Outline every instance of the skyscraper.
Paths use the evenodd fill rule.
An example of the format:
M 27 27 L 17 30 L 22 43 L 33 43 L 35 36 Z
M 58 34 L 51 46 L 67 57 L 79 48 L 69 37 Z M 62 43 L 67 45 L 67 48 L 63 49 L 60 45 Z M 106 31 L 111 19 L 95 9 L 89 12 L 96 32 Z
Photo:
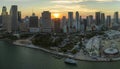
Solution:
M 106 21 L 106 25 L 107 29 L 111 28 L 112 24 L 111 21 L 111 17 L 112 16 L 108 15 Z
M 80 32 L 83 32 L 83 26 L 84 28 L 82 16 L 78 17 L 80 18 Z
M 27 29 L 29 30 L 29 22 L 30 24 L 29 20 L 30 22 L 30 17 L 28 16 L 26 16 L 23 21 L 23 23 L 25 23 Z
M 89 23 L 91 27 L 91 23 L 92 25 L 94 23 L 93 16 L 93 15 L 89 15 Z
M 8 14 L 6 6 L 3 6 L 1 15 L 2 19 L 2 28 L 8 32 L 8 31 L 10 28 L 9 29 L 10 23 L 10 16 Z
M 11 23 L 11 30 L 13 33 L 17 33 L 19 29 L 18 22 L 18 9 L 17 5 L 12 5 L 11 9 L 10 10 Z
M 95 18 L 96 24 L 96 25 L 100 25 L 101 23 L 101 13 L 100 12 L 96 12 L 95 16 L 96 20 Z
M 76 13 L 76 29 L 78 33 L 80 30 L 80 18 L 78 10 Z
M 119 24 L 119 14 L 120 13 L 116 12 L 114 14 L 114 22 L 115 24 Z
M 21 11 L 18 11 L 18 22 L 22 23 L 20 22 L 22 22 L 21 15 Z
M 11 17 L 12 16 L 8 15 L 6 17 L 7 22 L 6 23 L 6 31 L 10 33 L 12 32 L 11 28 L 12 30 L 11 25 Z
M 58 33 L 61 32 L 60 25 L 60 18 L 55 18 L 54 20 L 53 18 L 54 26 L 54 32 Z
M 36 17 L 34 12 L 31 17 L 30 15 L 29 26 L 31 28 L 37 28 L 38 26 L 38 17 L 37 15 Z
M 42 21 L 42 17 L 40 17 L 38 25 L 41 29 Z
M 101 23 L 104 27 L 105 25 L 105 14 L 103 13 L 101 13 Z
M 19 26 L 20 32 L 28 32 L 29 30 L 28 25 L 27 27 L 27 23 L 22 23 L 24 22 L 20 23 L 19 22 Z
M 84 28 L 83 26 L 83 31 L 85 32 L 87 28 L 87 19 L 83 19 L 83 24 Z
M 2 24 L 2 16 L 0 14 L 0 27 Z
M 87 18 L 87 30 L 90 31 L 93 24 L 94 24 L 93 21 L 93 16 L 91 15 L 90 14 Z
M 7 14 L 7 10 L 6 6 L 4 6 L 2 7 L 1 20 L 1 24 L 3 29 L 7 28 L 6 27 L 7 22 L 6 18 Z
M 6 6 L 3 6 L 1 15 L 8 15 L 7 9 Z
M 63 16 L 61 20 L 61 25 L 60 26 L 62 27 L 60 27 L 63 31 L 64 29 L 64 27 L 67 26 L 67 21 L 66 16 Z
M 30 15 L 29 24 L 29 28 L 30 30 L 28 31 L 33 32 L 36 33 L 34 32 L 39 32 L 38 23 L 38 16 L 34 15 L 36 14 L 34 12 L 31 17 Z
M 68 12 L 68 29 L 69 33 L 72 32 L 73 26 L 73 12 Z
M 52 28 L 51 19 L 51 12 L 47 11 L 44 11 L 42 14 L 42 32 L 47 32 L 48 33 L 52 32 Z

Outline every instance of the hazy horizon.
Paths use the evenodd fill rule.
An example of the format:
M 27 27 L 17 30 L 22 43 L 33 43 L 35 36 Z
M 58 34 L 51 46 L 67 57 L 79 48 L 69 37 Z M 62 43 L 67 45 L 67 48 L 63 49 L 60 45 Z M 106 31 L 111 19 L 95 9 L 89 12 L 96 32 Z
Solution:
M 84 17 L 88 15 L 93 15 L 96 13 L 94 12 L 100 11 L 106 13 L 106 15 L 110 15 L 113 16 L 114 12 L 117 11 L 119 12 L 120 6 L 120 0 L 23 0 L 25 1 L 19 0 L 3 0 L 5 1 L 1 1 L 0 4 L 1 9 L 0 14 L 2 10 L 3 5 L 4 6 L 8 7 L 7 8 L 8 13 L 9 13 L 11 5 L 18 5 L 18 10 L 22 12 L 22 18 L 24 18 L 26 16 L 31 16 L 33 11 L 37 16 L 41 16 L 41 14 L 43 11 L 47 11 L 48 10 L 53 13 L 58 13 L 62 16 L 67 16 L 67 12 L 70 11 L 74 12 L 79 11 L 80 15 L 82 15 Z

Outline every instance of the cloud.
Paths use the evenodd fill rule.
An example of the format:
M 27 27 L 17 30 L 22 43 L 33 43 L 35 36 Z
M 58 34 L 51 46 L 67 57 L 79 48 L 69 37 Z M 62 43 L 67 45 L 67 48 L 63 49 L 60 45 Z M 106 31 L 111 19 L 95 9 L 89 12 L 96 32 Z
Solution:
M 10 2 L 20 2 L 31 1 L 36 1 L 34 0 L 5 0 L 3 1 Z
M 54 10 L 57 11 L 61 11 L 61 10 L 65 12 L 65 11 L 69 12 L 67 11 L 76 11 L 89 12 L 96 12 L 98 10 L 90 8 L 89 7 L 88 9 L 86 5 L 82 4 L 79 4 L 87 1 L 89 0 L 51 0 L 51 3 L 54 3 L 54 6 L 53 7 L 49 7 L 54 11 Z
M 113 11 L 114 10 L 118 10 L 119 8 L 119 6 L 120 0 L 51 0 L 51 3 L 55 5 L 57 5 L 56 8 L 57 10 L 57 8 L 60 9 L 66 10 L 70 10 L 74 11 L 75 10 L 79 10 L 85 12 L 93 12 L 97 11 L 106 10 L 107 11 L 108 10 Z
M 57 4 L 57 5 L 46 7 L 49 8 L 50 11 L 55 12 L 65 12 L 74 11 L 87 12 L 96 12 L 97 10 L 89 8 L 88 8 L 84 5 L 76 5 L 78 4 L 71 5 L 69 4 L 65 5 Z
M 71 3 L 75 3 L 87 1 L 85 0 L 53 0 L 50 2 L 55 3 L 69 3 L 67 4 Z
M 111 2 L 116 1 L 120 1 L 120 0 L 51 0 L 52 3 L 69 3 L 67 4 L 72 3 L 85 2 L 89 1 L 102 2 Z

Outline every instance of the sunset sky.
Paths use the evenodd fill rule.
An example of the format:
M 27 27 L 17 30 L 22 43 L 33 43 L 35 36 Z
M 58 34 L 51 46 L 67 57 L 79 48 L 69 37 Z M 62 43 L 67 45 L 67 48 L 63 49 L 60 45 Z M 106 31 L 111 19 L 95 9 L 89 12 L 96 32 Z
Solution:
M 118 11 L 120 10 L 120 0 L 4 0 L 0 1 L 0 6 L 2 11 L 2 6 L 5 6 L 9 9 L 7 10 L 9 13 L 10 6 L 16 4 L 14 5 L 18 5 L 19 11 L 22 11 L 22 17 L 26 16 L 27 14 L 29 17 L 32 13 L 33 12 L 37 13 L 35 14 L 39 16 L 40 16 L 42 11 L 47 10 L 52 11 L 50 12 L 54 13 L 58 12 L 61 16 L 66 15 L 67 17 L 67 12 L 70 11 L 74 11 L 72 12 L 78 11 L 81 13 L 79 14 L 83 16 L 83 17 L 87 15 L 91 15 L 89 14 L 95 15 L 93 14 L 97 11 L 105 12 L 107 15 L 111 14 L 109 15 L 113 15 L 113 12 Z

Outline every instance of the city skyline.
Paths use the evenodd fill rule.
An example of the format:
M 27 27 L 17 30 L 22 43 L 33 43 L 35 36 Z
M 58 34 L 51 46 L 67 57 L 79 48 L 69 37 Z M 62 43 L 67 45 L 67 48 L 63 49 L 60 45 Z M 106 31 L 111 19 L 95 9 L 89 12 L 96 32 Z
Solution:
M 61 0 L 41 0 L 43 1 L 35 0 L 23 0 L 25 1 L 17 0 L 5 0 L 0 3 L 1 8 L 1 10 L 4 5 L 5 6 L 7 7 L 7 11 L 9 12 L 11 5 L 18 5 L 19 11 L 22 11 L 22 18 L 24 18 L 26 16 L 31 16 L 33 11 L 37 16 L 41 16 L 41 14 L 42 12 L 47 10 L 53 13 L 59 13 L 61 18 L 63 16 L 67 16 L 67 15 L 69 11 L 76 12 L 76 11 L 80 12 L 80 16 L 81 15 L 84 17 L 88 15 L 95 15 L 94 13 L 98 11 L 100 11 L 106 13 L 108 15 L 112 15 L 113 17 L 113 12 L 118 11 L 118 13 L 120 8 L 119 6 L 120 0 L 88 0 L 90 1 L 86 0 L 63 0 L 65 1 Z M 1 11 L 0 12 L 1 14 Z

